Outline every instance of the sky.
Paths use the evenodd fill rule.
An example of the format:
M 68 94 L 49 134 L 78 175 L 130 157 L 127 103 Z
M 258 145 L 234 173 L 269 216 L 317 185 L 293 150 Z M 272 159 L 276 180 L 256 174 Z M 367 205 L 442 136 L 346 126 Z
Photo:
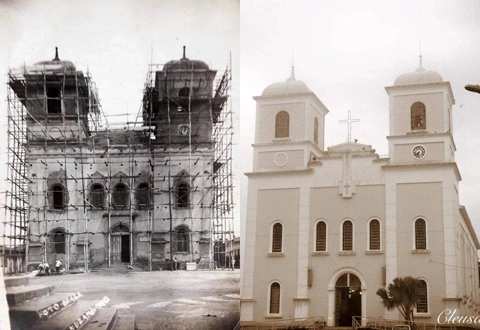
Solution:
M 249 123 L 240 127 L 243 172 L 251 171 L 254 136 L 255 102 L 251 96 L 260 95 L 265 87 L 272 83 L 286 80 L 290 75 L 290 67 L 294 62 L 296 79 L 304 81 L 326 106 L 329 110 L 325 124 L 326 147 L 342 143 L 347 140 L 347 125 L 338 122 L 347 118 L 349 110 L 360 122 L 352 124 L 352 138 L 363 144 L 371 145 L 380 156 L 388 156 L 388 96 L 384 87 L 391 86 L 399 75 L 416 70 L 419 64 L 420 47 L 425 69 L 437 71 L 445 81 L 450 81 L 456 102 L 453 109 L 453 133 L 457 149 L 456 158 L 462 177 L 460 185 L 460 204 L 465 205 L 477 232 L 480 237 L 480 205 L 478 201 L 480 182 L 480 133 L 480 95 L 464 90 L 465 84 L 480 84 L 480 44 L 479 40 L 480 22 L 480 3 L 476 0 L 424 0 L 420 1 L 404 0 L 374 0 L 271 1 L 241 0 L 241 123 Z M 243 211 L 247 195 L 243 193 L 241 202 Z M 242 177 L 242 191 L 248 180 Z
M 7 121 L 6 86 L 8 69 L 32 65 L 36 62 L 53 59 L 58 46 L 60 59 L 72 61 L 78 70 L 89 72 L 97 86 L 103 110 L 107 115 L 130 114 L 128 120 L 132 121 L 140 109 L 143 89 L 150 64 L 161 64 L 182 58 L 184 44 L 189 59 L 202 60 L 221 74 L 231 62 L 233 80 L 231 92 L 232 109 L 235 113 L 235 126 L 239 126 L 239 22 L 239 0 L 210 0 L 206 1 L 186 0 L 145 0 L 141 1 L 119 0 L 74 0 L 70 1 L 54 0 L 0 0 L 0 114 L 0 142 L 0 153 L 4 155 L 0 170 L 0 191 L 6 191 L 6 125 Z M 237 222 L 236 230 L 239 235 L 239 206 L 235 208 Z M 127 117 L 113 117 L 108 121 L 127 121 Z M 236 199 L 239 200 L 239 186 L 236 182 Z M 235 140 L 239 139 L 239 128 L 235 133 Z M 238 153 L 238 141 L 233 152 Z M 239 157 L 234 157 L 235 163 Z

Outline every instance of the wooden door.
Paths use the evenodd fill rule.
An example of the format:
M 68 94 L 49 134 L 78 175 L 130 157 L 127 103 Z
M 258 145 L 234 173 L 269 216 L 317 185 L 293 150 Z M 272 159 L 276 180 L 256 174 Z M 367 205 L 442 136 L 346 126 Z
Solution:
M 122 242 L 122 236 L 120 235 L 112 235 L 112 261 L 116 263 L 120 263 L 121 262 Z

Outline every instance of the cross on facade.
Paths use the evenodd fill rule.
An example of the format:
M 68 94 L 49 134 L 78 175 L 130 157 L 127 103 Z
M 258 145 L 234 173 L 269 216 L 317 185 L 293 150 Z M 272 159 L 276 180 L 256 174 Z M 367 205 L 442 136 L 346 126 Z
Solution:
M 351 124 L 354 122 L 358 122 L 361 120 L 359 119 L 351 119 L 351 111 L 348 111 L 348 119 L 346 120 L 341 120 L 338 122 L 343 123 L 347 123 L 348 125 L 348 133 L 347 142 L 351 142 Z

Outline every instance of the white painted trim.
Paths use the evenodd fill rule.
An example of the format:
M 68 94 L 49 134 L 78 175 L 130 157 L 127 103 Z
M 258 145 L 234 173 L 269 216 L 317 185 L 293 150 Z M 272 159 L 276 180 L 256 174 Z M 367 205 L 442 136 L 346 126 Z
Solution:
M 312 252 L 321 252 L 328 253 L 329 249 L 328 248 L 328 226 L 328 222 L 324 219 L 319 219 L 314 223 L 313 234 L 313 241 Z M 325 251 L 317 251 L 316 249 L 317 231 L 317 224 L 320 222 L 324 222 L 326 226 L 326 247 Z
M 367 247 L 366 251 L 383 251 L 383 242 L 382 227 L 382 223 L 378 217 L 373 217 L 369 219 L 367 225 Z M 378 250 L 371 250 L 370 247 L 370 243 L 371 239 L 370 234 L 370 224 L 373 220 L 377 220 L 379 223 L 380 246 Z
M 412 223 L 413 227 L 412 231 L 413 235 L 412 247 L 412 251 L 420 251 L 423 249 L 416 249 L 416 232 L 415 225 L 416 221 L 420 219 L 424 220 L 425 224 L 425 232 L 426 248 L 425 250 L 429 251 L 428 226 L 428 222 L 424 216 L 419 216 L 415 217 Z
M 279 280 L 274 280 L 270 281 L 267 287 L 267 303 L 266 310 L 267 312 L 265 316 L 266 318 L 277 317 L 281 317 L 282 315 L 282 285 Z M 271 292 L 271 287 L 273 283 L 278 283 L 280 287 L 279 304 L 279 313 L 272 313 L 270 312 Z
M 429 285 L 427 280 L 425 279 L 427 278 L 419 277 L 418 280 L 422 280 L 426 283 L 427 295 L 427 311 L 425 314 L 424 312 L 420 313 L 417 310 L 417 305 L 415 308 L 414 313 L 414 317 L 426 317 L 430 316 L 430 309 L 429 290 Z
M 343 219 L 340 225 L 340 247 L 339 251 L 342 252 L 354 252 L 355 250 L 355 224 L 353 220 L 349 218 Z M 346 221 L 350 221 L 352 224 L 352 250 L 343 250 L 343 225 Z
M 328 304 L 327 302 L 328 309 L 327 322 L 327 326 L 334 326 L 335 320 L 334 321 L 335 307 L 335 289 L 336 283 L 340 276 L 349 273 L 353 274 L 359 278 L 361 282 L 361 309 L 362 313 L 361 318 L 361 324 L 366 326 L 367 306 L 367 298 L 368 294 L 366 281 L 364 276 L 356 269 L 351 267 L 344 267 L 339 269 L 330 277 L 327 288 L 328 292 Z
M 280 252 L 273 252 L 273 228 L 276 223 L 277 223 L 281 224 L 282 228 L 282 244 L 280 253 L 284 253 L 284 245 L 285 227 L 282 221 L 278 220 L 273 221 L 270 228 L 270 241 L 268 253 L 278 253 Z

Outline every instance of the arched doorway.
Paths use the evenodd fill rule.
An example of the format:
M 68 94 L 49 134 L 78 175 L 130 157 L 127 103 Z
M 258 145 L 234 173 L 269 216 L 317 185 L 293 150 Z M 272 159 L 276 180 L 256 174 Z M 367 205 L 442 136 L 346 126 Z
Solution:
M 362 317 L 362 301 L 361 282 L 359 278 L 352 273 L 345 273 L 338 278 L 335 285 L 335 326 L 352 326 L 352 317 Z
M 116 225 L 111 229 L 112 245 L 112 262 L 115 263 L 130 262 L 130 231 L 128 226 L 121 223 Z

